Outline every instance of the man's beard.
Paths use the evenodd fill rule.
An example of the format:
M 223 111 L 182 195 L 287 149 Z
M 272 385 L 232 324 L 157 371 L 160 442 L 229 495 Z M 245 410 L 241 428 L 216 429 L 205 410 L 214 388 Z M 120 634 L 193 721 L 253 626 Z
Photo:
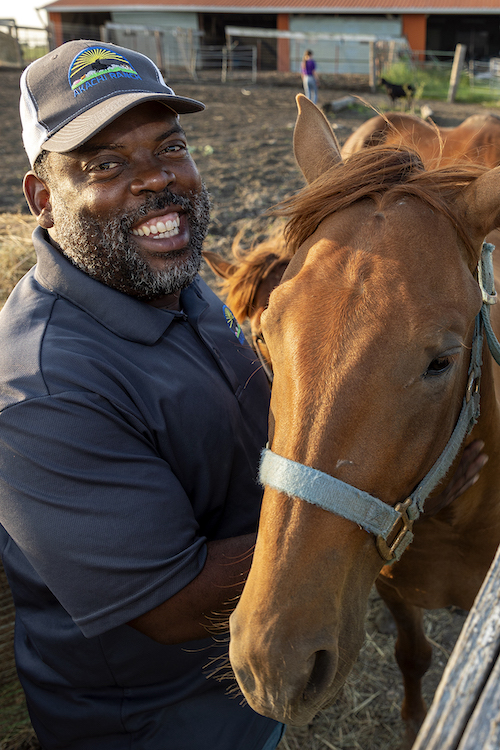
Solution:
M 210 200 L 204 184 L 200 191 L 187 198 L 167 191 L 147 197 L 142 207 L 134 212 L 101 221 L 84 209 L 75 215 L 62 196 L 57 196 L 53 210 L 54 223 L 57 230 L 53 235 L 65 256 L 69 258 L 73 264 L 93 278 L 117 290 L 139 299 L 150 300 L 174 293 L 188 286 L 194 279 L 200 268 L 202 257 L 201 252 L 210 219 Z M 168 263 L 168 269 L 155 270 L 140 256 L 135 239 L 129 229 L 152 211 L 165 209 L 173 205 L 180 206 L 186 213 L 190 235 L 188 246 L 178 251 L 170 252 L 164 256 Z

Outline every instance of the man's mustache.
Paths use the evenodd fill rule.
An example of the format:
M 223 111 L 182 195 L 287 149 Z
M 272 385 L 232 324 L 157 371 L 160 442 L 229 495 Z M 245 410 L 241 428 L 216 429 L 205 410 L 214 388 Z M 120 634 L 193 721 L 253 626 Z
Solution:
M 161 210 L 173 205 L 178 206 L 190 214 L 193 212 L 193 202 L 190 198 L 172 192 L 167 189 L 160 193 L 148 196 L 141 207 L 132 213 L 128 213 L 121 218 L 120 224 L 123 229 L 128 232 L 135 223 L 152 211 Z

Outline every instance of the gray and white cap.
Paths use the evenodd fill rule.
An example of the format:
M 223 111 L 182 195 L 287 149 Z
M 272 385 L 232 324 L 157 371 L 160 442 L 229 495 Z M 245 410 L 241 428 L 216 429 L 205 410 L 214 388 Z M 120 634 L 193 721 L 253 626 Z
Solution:
M 194 99 L 178 96 L 165 82 L 159 69 L 148 57 L 138 52 L 108 43 L 89 40 L 78 40 L 68 42 L 29 65 L 22 75 L 20 84 L 21 90 L 20 110 L 24 146 L 32 166 L 42 150 L 64 153 L 80 146 L 126 111 L 143 102 L 160 101 L 177 114 L 191 113 L 203 110 L 206 105 Z

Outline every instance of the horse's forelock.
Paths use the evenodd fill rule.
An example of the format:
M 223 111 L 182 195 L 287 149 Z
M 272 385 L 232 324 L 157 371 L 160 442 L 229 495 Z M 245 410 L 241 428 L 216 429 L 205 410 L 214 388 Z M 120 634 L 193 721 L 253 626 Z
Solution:
M 332 214 L 347 208 L 359 201 L 368 199 L 386 205 L 405 197 L 413 196 L 425 202 L 449 218 L 454 224 L 472 260 L 475 254 L 465 225 L 455 206 L 456 197 L 466 186 L 486 171 L 486 167 L 469 164 L 463 164 L 426 171 L 419 155 L 413 150 L 401 147 L 378 146 L 353 154 L 346 163 L 335 165 L 316 180 L 298 193 L 278 206 L 275 214 L 289 218 L 284 233 L 291 252 L 295 252 L 304 241 L 312 235 L 322 221 Z
M 238 236 L 233 244 L 232 251 L 237 263 L 231 277 L 223 282 L 221 290 L 226 296 L 226 302 L 238 320 L 242 321 L 253 314 L 256 294 L 260 284 L 278 265 L 291 259 L 291 254 L 286 244 L 280 228 L 267 239 L 252 247 L 250 251 L 243 249 L 240 243 L 240 236 Z

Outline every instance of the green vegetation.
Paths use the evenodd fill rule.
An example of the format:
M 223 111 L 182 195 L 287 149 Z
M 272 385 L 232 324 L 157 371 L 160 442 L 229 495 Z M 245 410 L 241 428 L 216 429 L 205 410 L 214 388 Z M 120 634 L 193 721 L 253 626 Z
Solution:
M 416 87 L 415 101 L 423 98 L 446 101 L 449 89 L 452 61 L 444 63 L 439 61 L 431 62 L 425 61 L 400 61 L 384 69 L 382 75 L 392 82 L 402 85 L 410 83 Z M 490 84 L 488 79 L 473 79 L 465 69 L 461 74 L 455 99 L 456 103 L 474 103 L 500 107 L 500 80 L 495 81 L 496 85 Z
M 48 44 L 44 45 L 39 45 L 33 46 L 27 43 L 20 42 L 21 49 L 23 58 L 23 63 L 26 65 L 39 58 L 42 57 L 49 52 L 49 48 Z

